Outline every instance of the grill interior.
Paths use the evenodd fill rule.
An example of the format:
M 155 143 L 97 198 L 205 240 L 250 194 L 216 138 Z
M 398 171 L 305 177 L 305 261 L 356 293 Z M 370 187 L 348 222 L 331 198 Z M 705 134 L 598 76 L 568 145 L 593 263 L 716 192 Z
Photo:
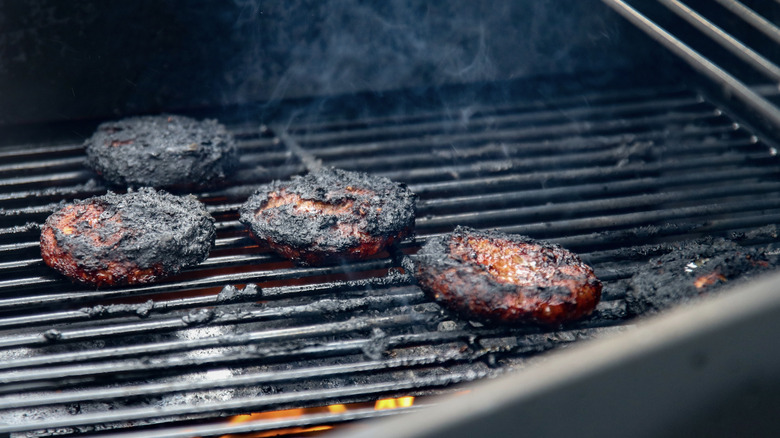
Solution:
M 599 88 L 568 89 L 546 99 L 515 98 L 409 111 L 398 114 L 365 113 L 310 120 L 295 110 L 268 118 L 252 107 L 221 118 L 237 136 L 242 154 L 240 170 L 219 187 L 197 194 L 217 220 L 218 240 L 207 262 L 160 283 L 142 287 L 90 290 L 75 286 L 44 265 L 38 251 L 39 226 L 60 202 L 105 193 L 101 179 L 85 168 L 80 127 L 68 142 L 16 143 L 0 150 L 0 384 L 0 433 L 41 436 L 123 432 L 172 436 L 207 436 L 334 424 L 419 410 L 432 402 L 424 396 L 457 393 L 460 383 L 489 378 L 522 368 L 527 360 L 545 351 L 626 328 L 633 323 L 625 311 L 626 280 L 662 248 L 659 244 L 704 236 L 749 233 L 745 245 L 771 245 L 776 234 L 748 232 L 780 221 L 780 167 L 776 149 L 692 89 L 680 85 L 628 86 L 617 84 Z M 426 298 L 403 269 L 406 257 L 430 236 L 450 231 L 456 225 L 501 229 L 554 242 L 579 253 L 605 284 L 602 301 L 593 316 L 558 329 L 490 327 L 452 316 Z M 381 175 L 405 183 L 420 196 L 415 238 L 372 260 L 315 268 L 299 268 L 254 244 L 237 220 L 237 208 L 258 184 L 303 173 L 319 164 Z M 294 418 L 230 423 L 224 417 L 245 413 L 331 405 L 357 403 L 348 412 L 312 411 Z M 376 411 L 370 403 L 382 397 L 422 396 L 413 407 Z

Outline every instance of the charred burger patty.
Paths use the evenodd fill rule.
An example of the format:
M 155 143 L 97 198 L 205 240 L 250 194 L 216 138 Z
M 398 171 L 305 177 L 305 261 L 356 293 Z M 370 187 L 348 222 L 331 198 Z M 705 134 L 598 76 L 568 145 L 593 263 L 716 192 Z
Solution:
M 240 209 L 240 221 L 248 226 L 254 238 L 268 246 L 284 257 L 305 265 L 319 264 L 330 259 L 357 259 L 371 256 L 411 234 L 414 225 L 416 196 L 403 185 L 383 178 L 361 173 L 327 168 L 285 182 L 275 181 L 259 188 Z
M 415 256 L 416 277 L 421 288 L 444 307 L 470 318 L 505 323 L 528 323 L 554 325 L 580 318 L 591 313 L 600 299 L 602 286 L 590 267 L 584 264 L 578 256 L 558 246 L 533 240 L 527 237 L 496 232 L 479 231 L 464 227 L 457 227 L 452 233 L 430 239 Z
M 75 202 L 65 206 L 48 217 L 42 228 L 40 243 L 42 257 L 46 264 L 76 281 L 97 286 L 112 286 L 148 283 L 178 272 L 184 267 L 195 265 L 205 260 L 215 239 L 214 220 L 199 201 L 191 196 L 181 197 L 144 187 L 136 192 L 125 194 L 112 193 Z
M 111 183 L 117 185 L 138 187 L 142 186 L 163 187 L 182 185 L 204 185 L 213 180 L 220 179 L 237 166 L 238 159 L 234 138 L 223 126 L 214 120 L 197 121 L 187 117 L 171 115 L 133 117 L 101 124 L 92 137 L 85 142 L 89 166 Z

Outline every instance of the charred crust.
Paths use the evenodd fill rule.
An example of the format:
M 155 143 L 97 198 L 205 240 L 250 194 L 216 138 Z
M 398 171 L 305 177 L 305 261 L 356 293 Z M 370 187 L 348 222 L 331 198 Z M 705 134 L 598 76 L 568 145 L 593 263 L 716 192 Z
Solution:
M 41 255 L 46 264 L 78 282 L 99 287 L 148 283 L 179 272 L 182 268 L 198 264 L 207 258 L 216 236 L 214 220 L 201 203 L 193 196 L 176 196 L 149 188 L 143 188 L 138 191 L 125 194 L 111 193 L 68 204 L 48 217 L 42 228 L 41 237 Z
M 115 185 L 135 187 L 147 186 L 171 188 L 177 186 L 203 186 L 226 177 L 238 165 L 238 156 L 234 138 L 224 127 L 215 120 L 198 121 L 187 117 L 172 115 L 158 115 L 127 118 L 101 124 L 91 138 L 85 141 L 88 165 L 109 182 Z
M 416 196 L 405 185 L 365 173 L 344 171 L 339 169 L 326 168 L 286 181 L 275 181 L 260 187 L 240 208 L 240 221 L 248 227 L 252 236 L 261 243 L 267 245 L 281 255 L 303 265 L 316 265 L 332 259 L 358 259 L 372 256 L 398 241 L 412 234 L 414 225 Z
M 524 236 L 506 234 L 495 231 L 480 231 L 465 227 L 457 227 L 452 233 L 430 239 L 414 257 L 415 275 L 420 286 L 428 295 L 445 307 L 468 318 L 500 323 L 556 325 L 578 319 L 591 313 L 600 299 L 602 286 L 590 267 L 584 264 L 577 255 L 557 245 L 535 240 Z

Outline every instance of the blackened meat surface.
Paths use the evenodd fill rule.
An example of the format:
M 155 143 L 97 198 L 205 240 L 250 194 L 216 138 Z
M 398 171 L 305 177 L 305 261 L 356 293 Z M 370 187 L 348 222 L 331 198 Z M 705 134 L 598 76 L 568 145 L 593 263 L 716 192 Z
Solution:
M 774 269 L 780 261 L 776 253 L 771 253 L 768 247 L 744 247 L 734 241 L 723 238 L 707 237 L 699 240 L 679 242 L 670 245 L 669 252 L 652 259 L 629 279 L 626 295 L 626 306 L 628 314 L 632 316 L 657 313 L 678 304 L 683 304 L 714 293 L 727 286 L 752 278 L 756 275 Z
M 171 115 L 133 117 L 101 124 L 93 136 L 85 142 L 89 166 L 114 185 L 137 187 L 146 186 L 159 187 L 190 186 L 203 186 L 223 178 L 238 165 L 238 156 L 234 138 L 223 126 L 214 120 L 198 121 L 187 117 Z
M 305 265 L 313 265 L 341 259 L 359 259 L 371 256 L 413 233 L 416 196 L 405 186 L 382 177 L 330 168 L 326 168 L 286 181 L 277 181 L 261 186 L 240 209 L 240 221 L 250 228 L 252 236 L 284 257 Z
M 494 231 L 480 231 L 465 227 L 457 227 L 452 233 L 430 239 L 415 256 L 415 274 L 422 289 L 443 306 L 468 318 L 503 323 L 556 325 L 583 317 L 591 313 L 600 300 L 602 285 L 589 266 L 585 265 L 578 256 L 558 246 L 517 235 L 511 235 Z
M 138 191 L 125 194 L 112 193 L 75 202 L 65 206 L 48 217 L 42 228 L 41 237 L 41 255 L 46 264 L 76 281 L 97 287 L 148 283 L 178 272 L 184 267 L 195 265 L 206 259 L 216 237 L 214 220 L 199 201 L 192 196 L 176 196 L 149 188 L 143 188 Z

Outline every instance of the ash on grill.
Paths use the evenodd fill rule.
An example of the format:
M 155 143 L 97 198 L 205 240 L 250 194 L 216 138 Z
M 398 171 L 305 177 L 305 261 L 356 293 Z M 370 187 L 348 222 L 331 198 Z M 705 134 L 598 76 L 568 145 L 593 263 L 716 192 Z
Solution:
M 678 304 L 687 303 L 721 290 L 726 286 L 734 286 L 748 281 L 756 276 L 776 268 L 780 265 L 780 254 L 775 243 L 756 246 L 744 246 L 739 243 L 759 239 L 764 241 L 777 239 L 777 228 L 773 225 L 743 233 L 737 233 L 730 239 L 710 236 L 700 239 L 660 245 L 656 250 L 667 253 L 652 259 L 638 270 L 628 282 L 626 297 L 627 311 L 630 316 L 636 316 L 657 313 Z

